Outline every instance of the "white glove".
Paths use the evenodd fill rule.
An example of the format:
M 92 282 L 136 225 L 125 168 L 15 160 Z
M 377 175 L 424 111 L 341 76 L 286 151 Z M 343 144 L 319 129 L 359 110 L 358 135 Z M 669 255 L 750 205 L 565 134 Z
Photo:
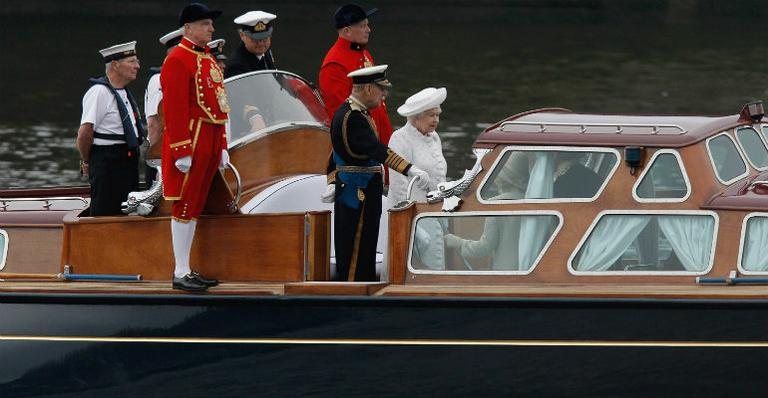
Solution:
M 190 169 L 191 167 L 192 161 L 192 157 L 190 156 L 186 156 L 181 158 L 180 158 L 175 161 L 175 166 L 182 172 L 186 174 Z
M 335 184 L 328 184 L 326 187 L 325 191 L 320 195 L 321 199 L 321 202 L 326 203 L 333 203 L 335 199 Z
M 461 245 L 464 239 L 458 237 L 458 236 L 451 234 L 445 234 L 444 239 L 445 243 L 448 248 L 459 249 L 461 248 Z
M 230 159 L 227 149 L 223 149 L 221 154 L 221 158 L 219 166 L 220 170 L 226 168 L 227 164 L 229 163 Z
M 424 190 L 428 190 L 429 180 L 430 180 L 428 174 L 414 165 L 411 165 L 407 173 L 408 176 L 416 178 L 415 184 L 418 189 Z

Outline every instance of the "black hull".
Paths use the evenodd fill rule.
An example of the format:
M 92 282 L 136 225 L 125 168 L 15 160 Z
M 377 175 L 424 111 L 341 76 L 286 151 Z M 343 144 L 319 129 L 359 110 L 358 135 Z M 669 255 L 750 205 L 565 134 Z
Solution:
M 0 296 L 0 391 L 0 397 L 130 397 L 355 396 L 405 397 L 416 396 L 575 396 L 579 397 L 652 396 L 762 396 L 768 389 L 768 381 L 761 374 L 768 360 L 768 301 L 573 299 L 516 299 L 343 297 L 126 296 L 5 294 Z

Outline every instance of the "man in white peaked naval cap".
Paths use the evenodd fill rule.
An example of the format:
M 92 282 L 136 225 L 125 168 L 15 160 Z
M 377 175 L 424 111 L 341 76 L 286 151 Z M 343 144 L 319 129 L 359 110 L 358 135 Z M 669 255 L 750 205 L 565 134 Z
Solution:
M 387 64 L 357 69 L 347 75 L 352 80 L 352 91 L 349 97 L 335 112 L 331 125 L 331 137 L 333 150 L 331 164 L 334 169 L 328 175 L 329 189 L 321 196 L 324 201 L 334 201 L 334 240 L 337 269 L 334 279 L 342 281 L 375 281 L 375 271 L 376 250 L 382 206 L 383 186 L 383 165 L 399 173 L 416 178 L 417 186 L 425 186 L 430 182 L 427 173 L 414 166 L 379 141 L 369 110 L 378 107 L 384 99 L 391 85 L 386 76 Z
M 149 148 L 145 157 L 147 160 L 154 159 L 159 159 L 161 154 L 161 148 L 160 144 L 162 139 L 163 122 L 161 109 L 162 93 L 160 82 L 160 67 L 151 67 L 150 71 L 152 74 L 148 82 L 145 94 L 145 115 L 147 123 L 147 139 L 149 143 Z M 166 48 L 166 55 L 181 41 L 182 33 L 181 29 L 176 29 L 159 38 L 159 42 Z M 145 181 L 148 186 L 156 179 L 157 171 L 154 167 L 147 165 L 145 168 Z
M 226 67 L 225 63 L 228 58 L 223 51 L 226 40 L 222 38 L 210 41 L 207 45 L 210 49 L 211 56 L 213 56 L 217 63 L 220 68 L 224 71 Z
M 272 45 L 271 38 L 273 32 L 276 15 L 262 11 L 250 11 L 234 19 L 234 23 L 238 25 L 238 31 L 241 42 L 228 61 L 225 71 L 225 77 L 235 76 L 240 74 L 259 70 L 276 69 L 274 57 L 271 49 Z
M 105 76 L 88 80 L 91 86 L 84 95 L 82 103 L 83 110 L 76 142 L 81 158 L 81 173 L 88 175 L 91 197 L 90 216 L 121 215 L 121 203 L 126 200 L 129 193 L 138 189 L 138 170 L 139 146 L 146 136 L 137 104 L 125 87 L 136 78 L 139 68 L 139 61 L 136 55 L 136 40 L 99 50 L 105 65 Z

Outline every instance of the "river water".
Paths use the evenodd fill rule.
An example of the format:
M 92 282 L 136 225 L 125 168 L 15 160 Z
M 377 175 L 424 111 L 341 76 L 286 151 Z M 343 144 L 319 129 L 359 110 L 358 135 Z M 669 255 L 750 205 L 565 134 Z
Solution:
M 549 106 L 565 107 L 577 112 L 647 114 L 687 114 L 720 115 L 737 113 L 744 103 L 768 97 L 768 45 L 768 2 L 761 0 L 720 1 L 712 0 L 482 0 L 410 1 L 394 0 L 363 4 L 381 9 L 371 19 L 373 31 L 369 48 L 378 64 L 389 63 L 389 78 L 395 85 L 387 101 L 394 126 L 405 123 L 394 111 L 409 95 L 427 86 L 445 86 L 449 90 L 440 126 L 450 177 L 458 177 L 473 161 L 469 149 L 482 127 L 524 110 Z M 142 64 L 139 78 L 129 86 L 137 98 L 142 98 L 151 67 L 160 64 L 164 51 L 156 39 L 176 27 L 176 14 L 185 2 L 148 0 L 92 0 L 73 2 L 46 0 L 4 0 L 0 6 L 0 95 L 0 187 L 34 187 L 85 184 L 78 172 L 78 155 L 73 144 L 80 118 L 81 99 L 89 77 L 104 73 L 98 49 L 136 39 Z M 258 2 L 260 9 L 279 15 L 272 43 L 278 66 L 316 82 L 320 61 L 336 37 L 331 16 L 339 1 Z M 216 1 L 208 4 L 225 12 L 216 24 L 216 36 L 227 39 L 227 52 L 233 50 L 238 40 L 232 20 L 255 4 L 239 1 Z

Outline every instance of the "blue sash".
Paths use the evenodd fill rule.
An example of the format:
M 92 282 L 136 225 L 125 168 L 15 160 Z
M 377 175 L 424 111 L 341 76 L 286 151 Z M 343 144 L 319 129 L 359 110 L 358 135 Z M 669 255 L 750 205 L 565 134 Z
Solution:
M 339 200 L 345 205 L 351 208 L 357 209 L 360 205 L 360 200 L 358 197 L 358 189 L 365 189 L 373 176 L 374 172 L 349 172 L 339 171 L 336 178 L 344 184 L 340 184 L 340 193 L 337 193 L 337 200 Z M 334 161 L 337 166 L 345 166 L 346 162 L 333 150 L 333 157 Z M 376 166 L 380 163 L 372 159 L 368 159 L 366 164 L 362 167 Z

